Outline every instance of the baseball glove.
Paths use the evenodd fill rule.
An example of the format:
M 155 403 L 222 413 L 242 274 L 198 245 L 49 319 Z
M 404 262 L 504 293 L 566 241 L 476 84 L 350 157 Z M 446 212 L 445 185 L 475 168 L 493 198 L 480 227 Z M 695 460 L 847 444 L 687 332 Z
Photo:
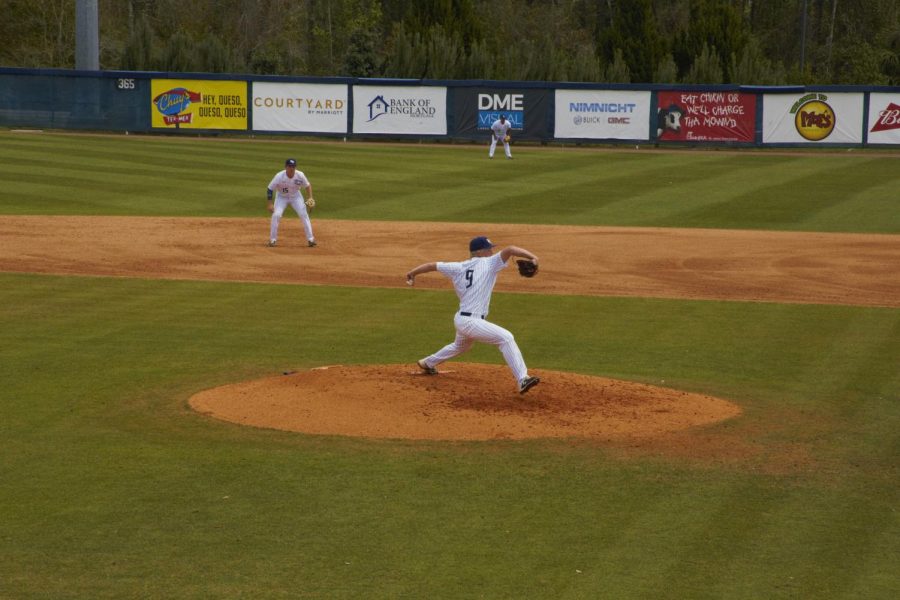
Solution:
M 306 206 L 311 209 L 315 207 L 316 205 L 314 198 L 310 197 L 305 202 Z
M 510 135 L 506 135 L 503 141 L 507 143 L 509 143 L 511 139 Z
M 530 278 L 535 276 L 538 271 L 538 265 L 533 262 L 529 260 L 520 259 L 516 261 L 519 272 L 521 276 Z

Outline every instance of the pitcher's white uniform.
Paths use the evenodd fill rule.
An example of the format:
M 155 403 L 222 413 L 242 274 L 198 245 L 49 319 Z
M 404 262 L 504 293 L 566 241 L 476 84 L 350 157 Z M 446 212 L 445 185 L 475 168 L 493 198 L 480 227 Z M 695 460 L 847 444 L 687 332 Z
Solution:
M 487 257 L 474 257 L 462 262 L 436 262 L 438 271 L 451 279 L 460 301 L 460 307 L 454 318 L 456 333 L 455 341 L 422 360 L 428 367 L 433 367 L 466 351 L 477 341 L 498 346 L 517 382 L 527 378 L 528 374 L 522 354 L 511 332 L 484 319 L 488 314 L 492 291 L 499 273 L 508 264 L 501 259 L 500 252 Z
M 295 170 L 293 177 L 288 177 L 285 169 L 276 174 L 268 186 L 269 190 L 275 192 L 274 207 L 272 214 L 270 226 L 270 240 L 273 244 L 277 237 L 280 220 L 287 206 L 291 206 L 301 219 L 307 240 L 311 245 L 314 241 L 314 237 L 310 218 L 300 190 L 310 187 L 310 183 L 303 172 Z
M 498 140 L 499 141 L 503 141 L 504 150 L 507 158 L 512 158 L 509 143 L 505 139 L 505 138 L 512 126 L 510 121 L 503 119 L 498 119 L 491 125 L 492 136 L 492 140 L 489 152 L 489 157 L 493 158 Z

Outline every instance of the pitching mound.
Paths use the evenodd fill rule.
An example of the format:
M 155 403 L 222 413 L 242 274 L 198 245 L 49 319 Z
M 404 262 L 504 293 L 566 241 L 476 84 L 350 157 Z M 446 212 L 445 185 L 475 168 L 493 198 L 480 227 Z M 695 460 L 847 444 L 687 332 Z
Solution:
M 435 440 L 477 440 L 575 437 L 614 440 L 650 437 L 714 423 L 739 415 L 740 407 L 719 398 L 625 381 L 554 371 L 532 370 L 530 374 L 541 377 L 541 383 L 523 396 L 518 394 L 506 366 L 450 362 L 443 365 L 438 376 L 421 375 L 414 365 L 332 366 L 219 387 L 196 394 L 188 401 L 195 410 L 218 419 L 252 426 L 316 434 L 380 438 Z

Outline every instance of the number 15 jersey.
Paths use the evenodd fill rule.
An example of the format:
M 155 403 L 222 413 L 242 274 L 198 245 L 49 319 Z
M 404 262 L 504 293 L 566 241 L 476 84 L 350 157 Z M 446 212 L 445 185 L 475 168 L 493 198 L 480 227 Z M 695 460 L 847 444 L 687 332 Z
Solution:
M 278 172 L 267 187 L 276 193 L 276 195 L 291 200 L 301 198 L 300 189 L 309 187 L 310 183 L 303 172 L 296 170 L 292 179 L 286 175 L 286 169 Z
M 462 262 L 436 262 L 437 270 L 449 278 L 453 283 L 456 293 L 460 300 L 460 312 L 468 312 L 477 317 L 488 314 L 492 291 L 499 272 L 507 266 L 499 252 L 488 257 L 474 257 Z

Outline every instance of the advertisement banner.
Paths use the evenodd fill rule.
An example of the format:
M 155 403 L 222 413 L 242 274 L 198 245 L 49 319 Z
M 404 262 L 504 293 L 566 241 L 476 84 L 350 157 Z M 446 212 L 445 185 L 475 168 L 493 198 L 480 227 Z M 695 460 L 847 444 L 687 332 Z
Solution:
M 650 91 L 559 90 L 555 92 L 555 138 L 648 140 L 651 97 Z
M 869 97 L 868 116 L 869 120 L 867 129 L 868 133 L 868 144 L 900 144 L 900 93 L 878 93 L 872 92 Z
M 454 134 L 459 137 L 478 138 L 483 136 L 489 138 L 490 126 L 503 114 L 512 125 L 511 131 L 513 139 L 529 139 L 538 140 L 552 138 L 549 124 L 552 117 L 550 110 L 551 89 L 532 89 L 473 87 L 470 88 L 454 88 L 452 92 L 452 113 L 454 117 Z
M 663 141 L 704 141 L 754 143 L 755 137 L 756 95 L 750 93 L 710 91 L 705 92 L 689 91 L 659 91 L 657 97 L 656 139 Z
M 348 101 L 348 86 L 344 84 L 317 84 L 252 82 L 252 102 L 253 110 L 252 129 L 258 131 L 279 131 L 333 133 L 347 133 Z
M 170 79 L 152 79 L 151 84 L 151 128 L 178 129 L 186 128 L 199 129 L 246 130 L 248 121 L 247 98 L 247 83 L 235 81 L 180 80 Z
M 830 93 L 813 92 L 804 94 L 764 94 L 763 99 L 763 143 L 852 143 L 857 144 L 862 142 L 863 115 L 863 101 L 864 97 L 862 93 Z
M 384 86 L 354 85 L 353 90 L 353 132 L 373 134 L 406 134 L 447 135 L 446 87 L 404 86 Z

